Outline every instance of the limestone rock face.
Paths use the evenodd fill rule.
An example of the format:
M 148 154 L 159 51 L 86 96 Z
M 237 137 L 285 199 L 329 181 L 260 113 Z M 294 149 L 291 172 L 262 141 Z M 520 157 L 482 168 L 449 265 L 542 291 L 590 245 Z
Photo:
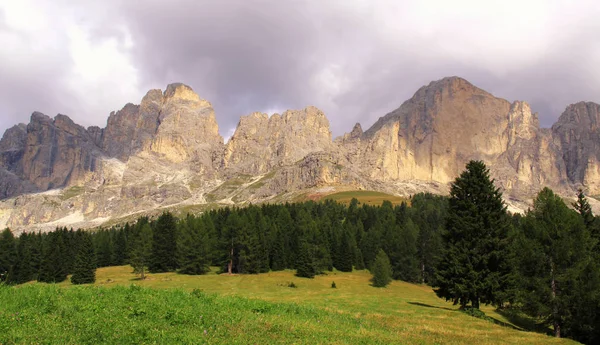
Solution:
M 227 145 L 223 160 L 224 167 L 232 171 L 247 174 L 263 174 L 274 168 L 293 163 L 303 158 L 310 153 L 324 151 L 330 149 L 332 145 L 332 141 L 329 123 L 323 112 L 314 107 L 308 107 L 302 110 L 288 110 L 281 115 L 275 114 L 270 117 L 266 114 L 256 113 L 242 117 L 234 134 Z
M 568 106 L 559 119 L 552 127 L 552 133 L 562 150 L 562 157 L 566 165 L 566 173 L 570 183 L 583 185 L 588 191 L 592 195 L 600 194 L 600 105 L 589 102 L 582 102 Z
M 31 121 L 27 127 L 27 140 L 24 154 L 22 160 L 22 178 L 34 184 L 40 190 L 46 190 L 65 186 L 74 181 L 85 179 L 86 173 L 95 171 L 99 153 L 93 140 L 84 128 L 74 123 L 69 117 L 59 114 L 53 119 L 41 113 L 36 112 L 31 115 Z
M 169 84 L 165 90 L 150 90 L 138 105 L 130 104 L 110 114 L 105 128 L 94 127 L 83 128 L 63 114 L 52 118 L 35 111 L 28 125 L 17 125 L 6 131 L 0 142 L 0 228 L 23 229 L 52 229 L 57 226 L 91 227 L 116 218 L 137 216 L 169 209 L 252 203 L 293 201 L 338 190 L 371 190 L 406 196 L 419 192 L 448 193 L 449 185 L 471 159 L 483 160 L 514 210 L 523 210 L 541 188 L 547 185 L 563 196 L 573 196 L 577 187 L 584 187 L 588 195 L 600 195 L 600 105 L 582 102 L 569 106 L 551 129 L 540 128 L 538 118 L 525 101 L 508 102 L 474 86 L 464 79 L 451 76 L 424 86 L 398 108 L 380 119 L 366 132 L 358 122 L 351 132 L 332 140 L 328 118 L 314 106 L 272 115 L 253 113 L 241 118 L 234 134 L 227 144 L 223 143 L 212 106 L 184 84 Z M 600 207 L 600 201 L 590 198 L 593 207 Z
M 206 169 L 213 169 L 214 154 L 222 150 L 223 139 L 218 132 L 218 126 L 212 106 L 208 101 L 201 99 L 188 86 L 181 84 L 172 84 L 167 87 L 162 100 L 162 106 L 158 118 L 159 125 L 150 147 L 151 151 L 162 155 L 167 159 L 176 163 L 190 160 L 199 164 Z
M 416 94 L 398 109 L 381 118 L 362 136 L 364 144 L 356 158 L 355 164 L 362 164 L 364 170 L 375 180 L 428 180 L 449 183 L 463 170 L 466 163 L 471 159 L 491 160 L 506 149 L 507 144 L 502 135 L 507 125 L 510 103 L 473 86 L 464 79 L 454 77 L 440 80 L 418 90 Z
M 27 128 L 25 124 L 19 124 L 7 129 L 0 141 L 0 165 L 6 169 L 12 171 L 19 171 L 21 167 L 20 165 L 25 149 L 27 141 Z

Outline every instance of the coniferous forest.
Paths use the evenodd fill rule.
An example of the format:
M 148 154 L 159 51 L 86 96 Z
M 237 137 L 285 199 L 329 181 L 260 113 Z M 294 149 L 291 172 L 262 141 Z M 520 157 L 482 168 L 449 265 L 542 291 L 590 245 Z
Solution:
M 254 205 L 242 208 L 224 208 L 178 219 L 168 212 L 155 219 L 141 217 L 135 223 L 90 231 L 59 228 L 49 233 L 23 233 L 16 239 L 8 228 L 0 234 L 0 271 L 2 281 L 9 284 L 18 284 L 34 280 L 42 282 L 62 282 L 70 275 L 73 284 L 95 282 L 95 268 L 130 264 L 142 280 L 147 273 L 172 272 L 194 275 L 207 273 L 210 266 L 218 266 L 223 273 L 252 274 L 288 269 L 296 270 L 296 276 L 310 278 L 334 269 L 345 272 L 370 268 L 374 274 L 373 286 L 386 286 L 390 278 L 432 286 L 439 297 L 452 301 L 465 309 L 478 309 L 481 304 L 490 304 L 509 312 L 528 314 L 541 324 L 553 329 L 555 335 L 570 337 L 585 343 L 600 343 L 600 218 L 594 216 L 585 196 L 580 191 L 576 203 L 570 205 L 546 187 L 537 195 L 531 209 L 524 215 L 508 213 L 502 201 L 502 193 L 494 186 L 484 163 L 472 161 L 452 185 L 450 196 L 446 197 L 423 193 L 412 196 L 409 202 L 394 206 L 389 201 L 377 206 L 361 204 L 354 198 L 348 206 L 334 201 Z

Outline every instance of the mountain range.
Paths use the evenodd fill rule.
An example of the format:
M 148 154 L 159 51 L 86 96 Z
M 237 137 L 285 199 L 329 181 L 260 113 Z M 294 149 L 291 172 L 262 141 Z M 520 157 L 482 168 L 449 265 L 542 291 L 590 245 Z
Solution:
M 369 190 L 404 196 L 424 191 L 445 194 L 449 192 L 449 185 L 472 159 L 485 161 L 512 212 L 525 210 L 537 192 L 546 185 L 565 197 L 573 197 L 579 187 L 591 196 L 600 195 L 600 105 L 590 102 L 570 104 L 551 128 L 541 128 L 537 116 L 525 101 L 510 102 L 494 96 L 459 77 L 448 77 L 423 86 L 397 109 L 382 117 L 365 132 L 359 123 L 349 132 L 333 140 L 328 120 L 323 112 L 313 106 L 271 115 L 256 112 L 242 117 L 233 135 L 226 144 L 220 134 L 212 105 L 184 84 L 169 84 L 165 90 L 150 90 L 138 105 L 129 103 L 109 116 L 105 128 L 80 126 L 64 114 L 51 118 L 37 111 L 32 114 L 29 124 L 19 124 L 7 130 L 0 141 L 0 228 L 9 227 L 15 231 L 46 230 L 59 226 L 92 227 L 163 209 L 198 211 L 214 207 L 252 203 L 293 201 L 340 191 Z M 598 206 L 597 200 L 590 198 L 594 207 Z

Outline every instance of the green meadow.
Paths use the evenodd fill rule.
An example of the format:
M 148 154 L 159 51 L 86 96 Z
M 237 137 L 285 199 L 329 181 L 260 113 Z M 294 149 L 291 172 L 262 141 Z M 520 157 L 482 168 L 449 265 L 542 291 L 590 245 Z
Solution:
M 347 191 L 343 192 L 340 192 L 327 195 L 322 199 L 328 200 L 332 200 L 342 204 L 350 204 L 351 200 L 355 197 L 361 204 L 365 204 L 373 206 L 379 206 L 385 201 L 390 201 L 394 205 L 398 205 L 404 202 L 410 204 L 410 199 L 401 197 L 379 192 L 369 191 Z
M 96 285 L 90 286 L 73 286 L 66 282 L 59 284 L 30 283 L 14 287 L 0 286 L 0 344 L 269 344 L 273 343 L 294 344 L 575 344 L 575 342 L 525 330 L 521 320 L 498 313 L 491 307 L 482 307 L 489 319 L 485 320 L 466 315 L 455 306 L 436 297 L 430 287 L 394 281 L 386 288 L 375 288 L 369 285 L 370 274 L 365 270 L 351 273 L 332 272 L 309 279 L 295 277 L 293 271 L 274 272 L 256 275 L 218 275 L 213 272 L 202 276 L 189 276 L 172 273 L 150 274 L 145 281 L 138 280 L 128 265 L 98 269 Z M 333 281 L 338 288 L 331 288 Z

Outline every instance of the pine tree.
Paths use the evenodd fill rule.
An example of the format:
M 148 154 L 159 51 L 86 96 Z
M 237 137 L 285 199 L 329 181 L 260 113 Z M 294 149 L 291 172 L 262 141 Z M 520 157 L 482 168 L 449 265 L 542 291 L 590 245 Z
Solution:
M 443 236 L 445 249 L 437 268 L 435 291 L 438 296 L 465 307 L 469 303 L 478 310 L 480 303 L 502 305 L 503 290 L 507 288 L 510 267 L 505 260 L 508 231 L 510 225 L 501 192 L 494 185 L 489 176 L 489 171 L 482 161 L 472 161 L 467 164 L 465 171 L 452 183 L 446 224 L 447 228 Z
M 313 278 L 317 273 L 313 259 L 311 256 L 311 252 L 309 244 L 305 241 L 301 241 L 299 250 L 296 262 L 296 276 L 301 277 L 309 278 Z
M 66 251 L 62 233 L 59 230 L 48 233 L 46 236 L 43 245 L 42 259 L 38 281 L 49 283 L 58 283 L 67 280 L 67 271 L 65 263 Z
M 394 278 L 409 282 L 418 282 L 420 279 L 419 260 L 417 254 L 417 246 L 418 230 L 412 221 L 409 218 L 400 229 L 399 244 L 398 259 L 394 266 Z
M 336 269 L 343 272 L 352 272 L 353 268 L 354 256 L 354 251 L 352 245 L 352 240 L 351 235 L 346 225 L 342 231 L 341 238 L 339 245 L 338 254 L 338 261 L 336 265 Z
M 143 223 L 138 223 L 138 229 L 134 235 L 132 241 L 131 250 L 129 254 L 130 258 L 130 265 L 134 268 L 134 273 L 139 274 L 141 279 L 144 280 L 146 268 L 150 265 L 150 261 L 152 257 L 152 246 L 153 240 L 152 241 L 153 232 L 149 223 L 145 222 Z
M 117 228 L 114 232 L 114 257 L 113 264 L 117 266 L 125 265 L 128 259 L 127 252 L 128 254 L 127 241 L 127 235 L 129 224 L 125 224 L 125 228 Z
M 283 270 L 288 267 L 286 262 L 285 243 L 285 239 L 283 235 L 279 229 L 278 229 L 276 224 L 273 224 L 274 229 L 273 233 L 274 239 L 270 251 L 270 266 L 273 271 L 279 271 Z
M 31 235 L 27 233 L 23 233 L 19 238 L 17 246 L 17 259 L 15 267 L 15 272 L 13 276 L 16 284 L 21 284 L 35 279 L 35 272 L 33 258 L 33 241 L 35 235 Z
M 578 189 L 577 197 L 577 201 L 572 204 L 577 212 L 581 215 L 585 225 L 588 229 L 590 229 L 594 220 L 594 216 L 590 205 L 584 194 L 582 189 Z
M 583 274 L 590 263 L 591 255 L 591 243 L 589 233 L 586 229 L 582 219 L 577 213 L 567 207 L 561 198 L 553 193 L 550 189 L 544 188 L 534 201 L 534 208 L 528 212 L 524 222 L 522 235 L 517 239 L 518 243 L 515 247 L 517 252 L 519 276 L 519 301 L 523 306 L 524 311 L 533 316 L 540 317 L 549 325 L 553 327 L 555 336 L 560 337 L 572 321 L 572 311 L 570 307 L 576 300 L 586 300 L 585 294 L 594 293 L 594 289 L 588 291 L 576 298 L 576 294 L 583 292 L 577 288 L 579 281 L 590 281 Z
M 96 260 L 94 248 L 90 234 L 81 230 L 77 231 L 78 246 L 71 282 L 74 284 L 91 284 L 95 282 L 96 278 Z
M 150 272 L 154 273 L 169 272 L 174 271 L 178 268 L 177 257 L 177 230 L 175 218 L 171 213 L 166 212 L 161 215 L 153 226 L 152 247 L 152 253 L 149 266 L 148 267 Z
M 372 285 L 375 287 L 386 287 L 392 280 L 392 270 L 391 266 L 390 261 L 387 255 L 383 250 L 379 250 L 379 251 L 372 265 L 371 272 L 374 275 L 371 279 Z
M 13 280 L 14 269 L 17 262 L 17 255 L 16 242 L 14 237 L 10 229 L 6 228 L 0 235 L 0 282 L 9 282 Z
M 210 262 L 209 259 L 211 243 L 207 232 L 202 221 L 198 221 L 190 216 L 186 221 L 181 223 L 179 232 L 178 243 L 179 267 L 180 265 L 179 273 L 191 275 L 199 275 L 207 273 L 210 269 L 209 266 Z

